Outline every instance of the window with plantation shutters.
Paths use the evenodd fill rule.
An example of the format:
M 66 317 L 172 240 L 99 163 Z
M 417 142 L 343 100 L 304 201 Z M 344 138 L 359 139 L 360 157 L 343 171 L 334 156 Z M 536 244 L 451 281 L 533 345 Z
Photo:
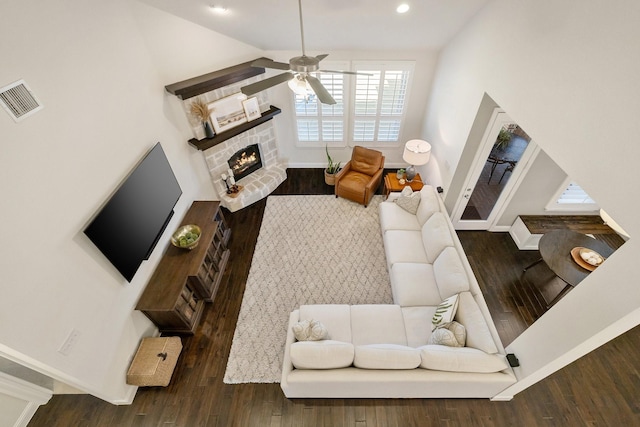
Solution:
M 595 201 L 576 183 L 567 178 L 560 187 L 550 202 L 547 206 L 547 210 L 560 210 L 583 211 L 592 211 L 599 210 L 599 207 Z
M 355 83 L 353 101 L 353 112 L 352 141 L 359 143 L 379 144 L 381 145 L 398 143 L 403 122 L 405 117 L 411 73 L 413 69 L 413 63 L 407 62 L 354 62 L 353 71 L 361 74 L 355 75 Z
M 375 61 L 337 62 L 323 61 L 322 68 L 357 72 L 363 75 L 349 75 L 334 73 L 321 73 L 315 74 L 336 101 L 335 105 L 321 104 L 314 96 L 308 97 L 294 94 L 298 146 L 323 146 L 327 145 L 342 146 L 360 144 L 370 146 L 394 146 L 400 144 L 401 131 L 406 112 L 413 62 L 399 61 Z
M 304 146 L 318 145 L 318 143 L 341 142 L 345 141 L 345 75 L 334 73 L 318 73 L 317 77 L 337 102 L 333 106 L 320 103 L 314 96 L 308 97 L 300 95 L 294 95 L 298 141 Z M 348 63 L 329 63 L 331 69 L 347 69 Z

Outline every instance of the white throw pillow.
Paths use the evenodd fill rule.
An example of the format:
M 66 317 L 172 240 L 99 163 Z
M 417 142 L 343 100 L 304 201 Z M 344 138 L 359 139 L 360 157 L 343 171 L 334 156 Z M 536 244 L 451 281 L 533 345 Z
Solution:
M 433 331 L 426 344 L 435 344 L 453 347 L 465 347 L 466 333 L 464 326 L 457 322 L 454 321 L 450 323 L 437 328 Z
M 401 192 L 400 196 L 394 200 L 398 205 L 408 212 L 415 215 L 418 209 L 420 202 L 420 192 L 414 192 L 410 186 L 406 186 Z
M 457 294 L 446 299 L 441 303 L 437 307 L 432 320 L 432 330 L 435 330 L 439 326 L 452 322 L 456 314 L 458 306 L 458 301 L 459 295 Z
M 466 328 L 461 324 L 455 321 L 453 321 L 447 325 L 446 328 L 453 333 L 455 337 L 457 342 L 458 342 L 462 348 L 466 345 Z
M 503 355 L 497 354 L 488 354 L 478 349 L 466 347 L 450 347 L 438 345 L 427 345 L 419 348 L 422 362 L 419 367 L 433 370 L 457 372 L 466 372 L 489 373 L 498 372 L 508 368 L 508 365 Z
M 452 347 L 462 347 L 458 342 L 453 332 L 443 327 L 439 327 L 434 330 L 428 340 L 426 344 L 438 345 L 442 345 Z
M 391 344 L 374 344 L 370 345 L 355 346 L 354 367 L 368 369 L 416 369 L 421 363 L 420 351 L 414 348 L 406 346 Z
M 353 344 L 339 341 L 327 340 L 319 341 L 301 341 L 293 343 L 290 348 L 290 359 L 295 368 L 300 369 L 336 369 L 348 367 L 353 363 L 354 355 L 354 348 Z
M 326 327 L 320 322 L 312 319 L 310 320 L 304 320 L 299 322 L 292 326 L 292 328 L 294 335 L 298 341 L 316 341 L 326 339 L 328 334 Z

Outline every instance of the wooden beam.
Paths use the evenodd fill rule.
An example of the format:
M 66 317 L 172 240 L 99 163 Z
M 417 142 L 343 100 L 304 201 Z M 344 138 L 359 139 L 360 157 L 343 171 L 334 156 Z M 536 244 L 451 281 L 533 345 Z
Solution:
M 203 75 L 165 86 L 165 89 L 170 93 L 184 100 L 249 78 L 266 72 L 264 67 L 252 67 L 251 65 L 255 60 L 247 62 Z M 267 58 L 258 58 L 262 60 Z

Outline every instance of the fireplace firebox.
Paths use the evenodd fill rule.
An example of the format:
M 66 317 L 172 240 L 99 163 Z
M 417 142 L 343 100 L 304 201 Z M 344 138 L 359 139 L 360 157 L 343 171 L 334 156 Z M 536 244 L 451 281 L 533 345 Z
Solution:
M 233 172 L 236 181 L 241 179 L 249 175 L 262 167 L 262 163 L 259 146 L 258 144 L 253 144 L 237 151 L 236 153 L 229 158 L 228 163 L 229 166 Z

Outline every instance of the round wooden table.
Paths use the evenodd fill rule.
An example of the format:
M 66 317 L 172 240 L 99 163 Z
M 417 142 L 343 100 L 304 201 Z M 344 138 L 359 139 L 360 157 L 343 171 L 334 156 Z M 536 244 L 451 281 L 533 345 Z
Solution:
M 541 257 L 539 260 L 525 268 L 524 271 L 543 260 L 552 272 L 568 285 L 547 305 L 551 306 L 565 294 L 571 287 L 575 287 L 585 278 L 589 275 L 590 271 L 582 267 L 576 263 L 571 255 L 571 250 L 576 247 L 583 247 L 591 249 L 597 252 L 605 258 L 609 257 L 614 251 L 614 250 L 604 243 L 586 235 L 570 230 L 553 230 L 543 235 L 539 242 L 539 250 Z

